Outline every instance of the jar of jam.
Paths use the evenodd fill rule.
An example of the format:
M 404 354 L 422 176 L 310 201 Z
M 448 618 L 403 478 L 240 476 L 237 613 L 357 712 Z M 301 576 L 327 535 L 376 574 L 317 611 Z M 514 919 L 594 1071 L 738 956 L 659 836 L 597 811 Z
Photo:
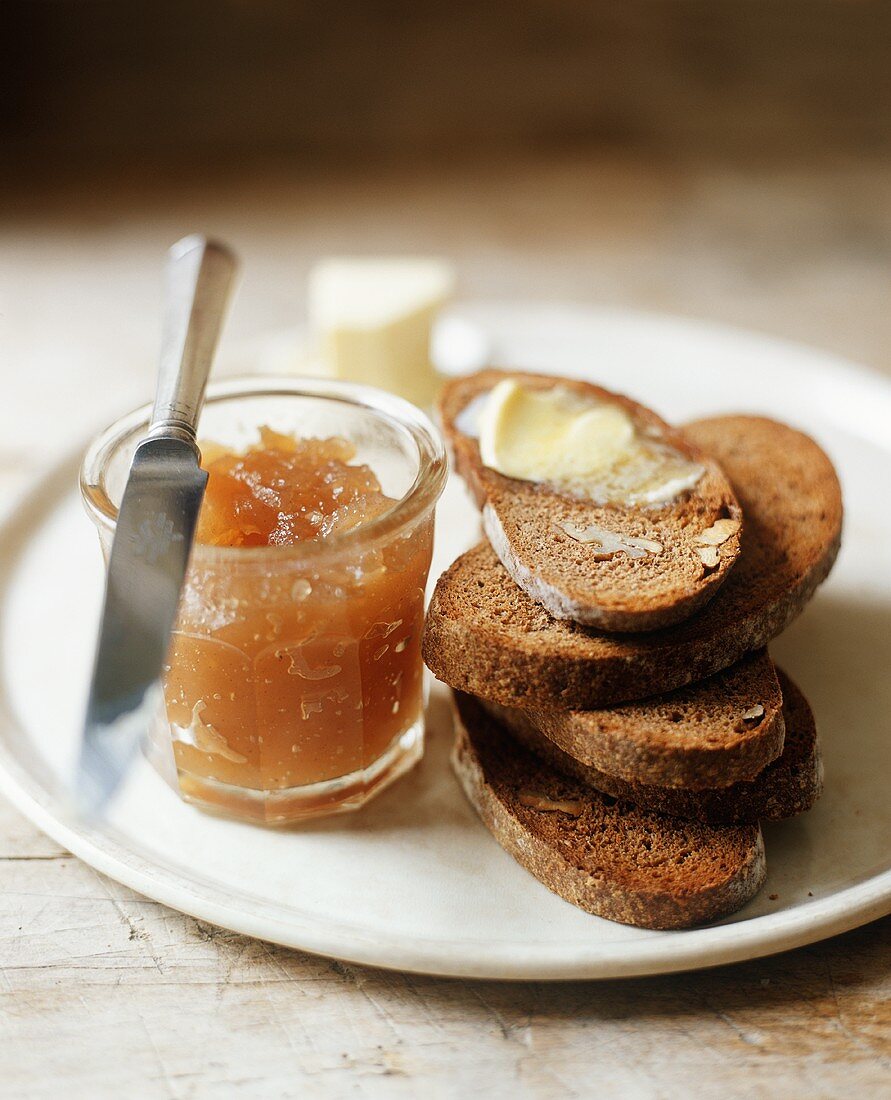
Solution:
M 188 802 L 230 816 L 274 826 L 357 808 L 417 762 L 423 750 L 423 668 L 420 653 L 425 587 L 432 554 L 434 509 L 448 470 L 441 440 L 424 414 L 403 400 L 374 389 L 330 380 L 230 379 L 211 388 L 201 420 L 202 459 L 209 479 L 165 671 L 164 709 L 150 735 L 149 757 Z M 147 407 L 117 422 L 92 445 L 82 469 L 82 495 L 107 555 L 131 456 L 149 421 Z

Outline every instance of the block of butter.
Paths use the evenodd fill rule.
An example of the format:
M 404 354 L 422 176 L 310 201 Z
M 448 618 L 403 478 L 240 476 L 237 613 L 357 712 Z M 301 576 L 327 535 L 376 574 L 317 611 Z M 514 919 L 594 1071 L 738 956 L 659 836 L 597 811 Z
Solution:
M 332 258 L 319 262 L 310 272 L 308 288 L 309 319 L 316 343 L 327 370 L 333 376 L 369 384 L 396 393 L 421 406 L 430 405 L 439 382 L 430 359 L 431 328 L 438 312 L 454 293 L 455 277 L 452 268 L 442 260 L 410 257 L 363 258 Z

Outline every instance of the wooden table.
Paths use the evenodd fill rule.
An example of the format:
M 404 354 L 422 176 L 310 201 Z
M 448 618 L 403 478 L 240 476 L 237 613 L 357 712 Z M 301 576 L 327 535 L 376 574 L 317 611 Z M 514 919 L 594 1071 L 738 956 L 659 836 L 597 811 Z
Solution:
M 0 1094 L 17 1097 L 378 1096 L 586 1096 L 590 1095 L 799 1097 L 887 1095 L 891 1086 L 891 920 L 772 959 L 697 974 L 621 982 L 566 984 L 446 981 L 371 971 L 265 945 L 200 924 L 105 879 L 46 839 L 10 807 L 0 804 Z M 3 194 L 0 254 L 0 361 L 3 373 L 0 489 L 6 509 L 34 473 L 96 425 L 150 392 L 160 293 L 159 269 L 165 245 L 188 230 L 202 229 L 227 236 L 243 254 L 247 271 L 228 336 L 232 341 L 301 319 L 304 275 L 313 257 L 330 252 L 434 252 L 456 261 L 467 297 L 557 298 L 667 310 L 746 325 L 825 346 L 891 371 L 887 273 L 891 268 L 891 165 L 860 162 L 738 167 L 580 156 L 465 166 L 452 163 L 358 172 L 306 171 L 297 167 L 239 171 L 222 183 L 197 180 L 56 180 Z

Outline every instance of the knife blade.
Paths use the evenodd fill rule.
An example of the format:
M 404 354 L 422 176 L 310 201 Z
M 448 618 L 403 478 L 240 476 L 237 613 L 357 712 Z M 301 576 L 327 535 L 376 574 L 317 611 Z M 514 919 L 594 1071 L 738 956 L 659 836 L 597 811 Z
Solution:
M 162 675 L 208 475 L 201 468 L 195 433 L 207 380 L 237 268 L 235 256 L 224 246 L 191 236 L 172 246 L 168 268 L 164 330 L 157 393 L 147 436 L 136 449 L 120 506 L 107 571 L 104 603 L 75 784 L 76 803 L 83 814 L 96 815 L 114 794 L 148 729 L 159 700 Z

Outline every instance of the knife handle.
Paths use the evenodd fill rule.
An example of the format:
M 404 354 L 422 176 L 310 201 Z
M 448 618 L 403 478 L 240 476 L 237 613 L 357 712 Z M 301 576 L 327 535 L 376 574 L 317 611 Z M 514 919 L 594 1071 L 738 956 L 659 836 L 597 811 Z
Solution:
M 176 437 L 195 444 L 197 423 L 210 370 L 238 267 L 237 257 L 225 246 L 196 234 L 182 239 L 170 248 L 166 279 L 161 358 L 156 394 L 150 425 L 149 438 Z

